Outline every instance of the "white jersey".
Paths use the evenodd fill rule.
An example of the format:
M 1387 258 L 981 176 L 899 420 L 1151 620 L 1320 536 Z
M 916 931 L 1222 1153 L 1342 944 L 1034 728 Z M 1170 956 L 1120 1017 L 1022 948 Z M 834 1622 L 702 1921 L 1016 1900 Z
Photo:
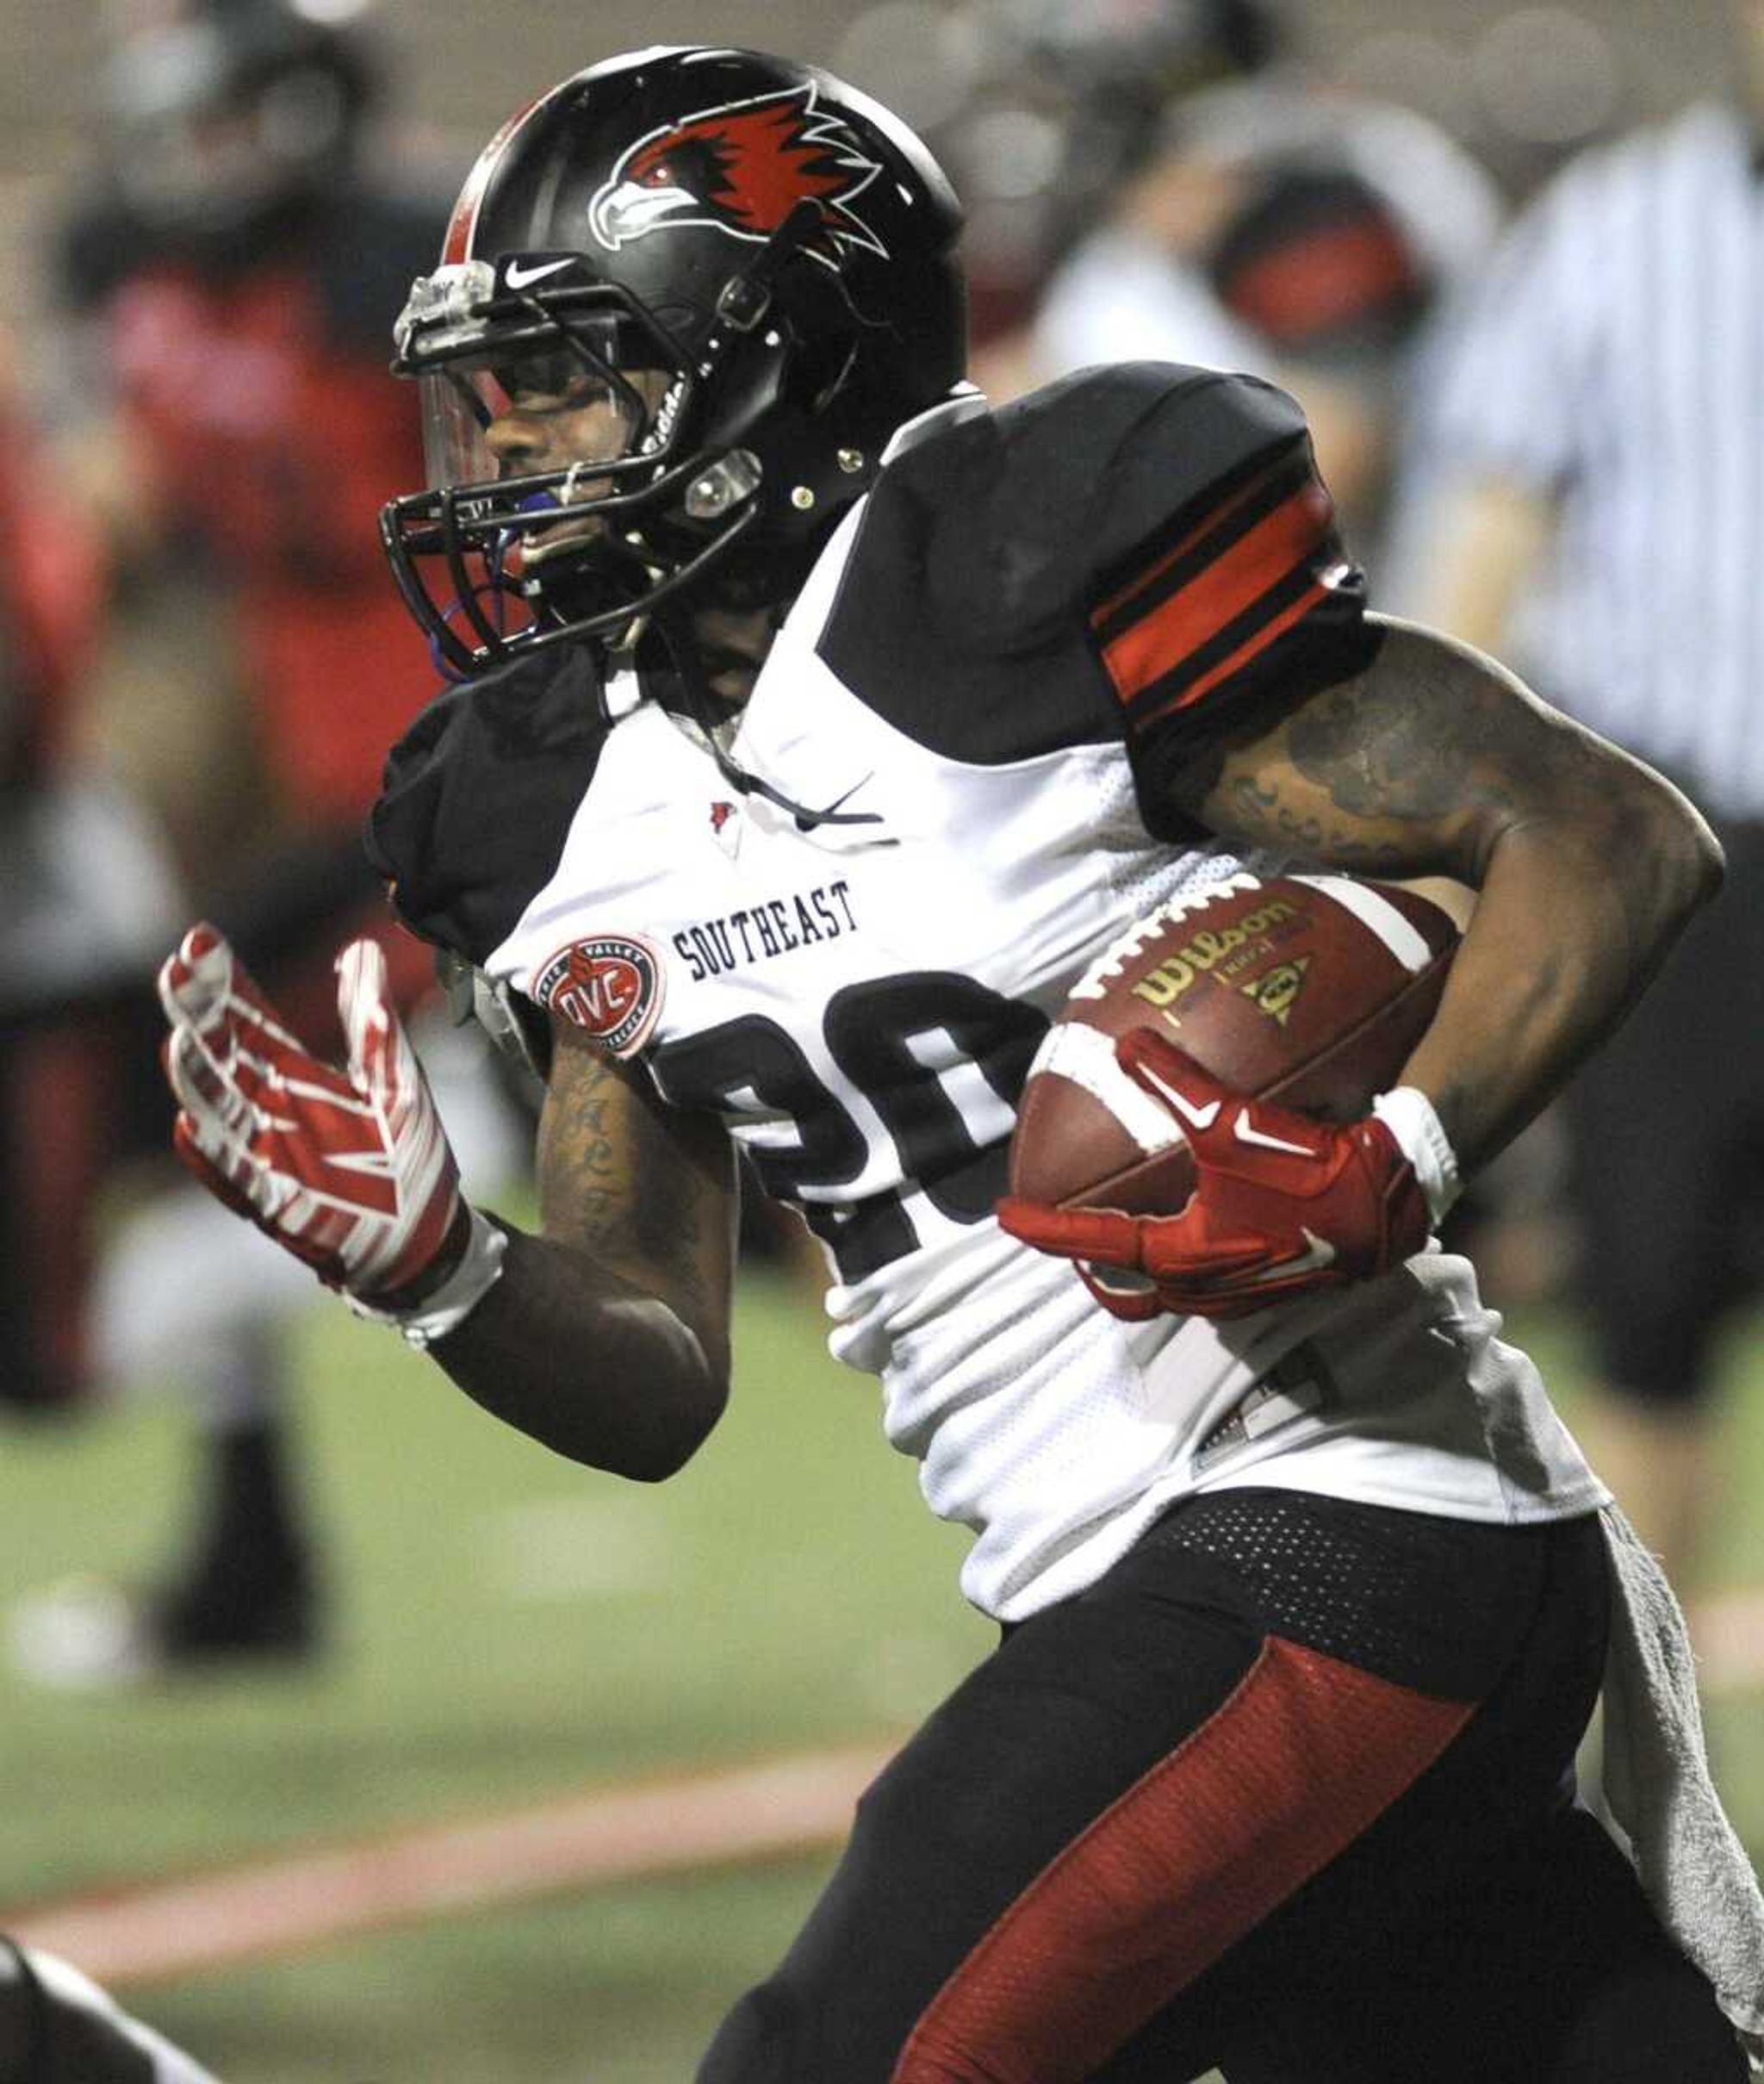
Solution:
M 1466 1262 L 1432 1254 L 1376 1283 L 1224 1325 L 1171 1317 L 1129 1328 L 1101 1311 L 1069 1266 L 1016 1244 L 993 1221 L 1018 1094 L 1045 1029 L 1089 962 L 1146 910 L 1245 866 L 1214 838 L 1154 837 L 1142 806 L 1154 728 L 1135 733 L 1134 705 L 1206 679 L 1240 705 L 1248 684 L 1215 676 L 1220 655 L 1244 671 L 1289 636 L 1301 595 L 1317 626 L 1282 654 L 1288 675 L 1337 677 L 1364 639 L 1289 401 L 1239 380 L 1166 370 L 1099 395 L 1095 378 L 1008 421 L 973 400 L 929 415 L 829 545 L 767 657 L 726 759 L 627 677 L 606 690 L 606 724 L 548 874 L 503 908 L 504 930 L 476 955 L 497 980 L 645 1067 L 664 1100 L 720 1114 L 770 1190 L 803 1210 L 829 1252 L 835 1353 L 881 1377 L 888 1437 L 917 1460 L 932 1510 L 974 1530 L 963 1589 L 983 1611 L 1015 1621 L 1094 1581 L 1168 1502 L 1193 1490 L 1270 1483 L 1475 1519 L 1519 1521 L 1581 1512 L 1603 1501 L 1525 1359 L 1498 1343 Z M 987 474 L 1003 472 L 1014 499 L 1074 413 L 1146 442 L 1148 398 L 1172 421 L 1238 420 L 1227 475 L 1254 485 L 1276 459 L 1267 512 L 1295 527 L 1291 569 L 1254 581 L 1280 607 L 1241 601 L 1225 655 L 1196 596 L 1143 578 L 1183 569 L 1183 556 L 1135 554 L 1126 585 L 1099 528 L 1078 563 L 1115 564 L 1087 618 L 1064 612 L 1001 664 L 978 592 L 953 625 L 907 546 L 941 512 L 989 563 Z M 1041 551 L 1065 527 L 1018 513 L 1010 526 L 1046 599 L 1064 583 Z M 1170 489 L 1189 525 L 1211 498 L 1211 473 Z M 1112 506 L 1133 543 L 1146 537 L 1121 482 Z M 1198 569 L 1212 604 L 1226 578 L 1209 557 Z M 1196 696 L 1164 712 L 1191 733 Z

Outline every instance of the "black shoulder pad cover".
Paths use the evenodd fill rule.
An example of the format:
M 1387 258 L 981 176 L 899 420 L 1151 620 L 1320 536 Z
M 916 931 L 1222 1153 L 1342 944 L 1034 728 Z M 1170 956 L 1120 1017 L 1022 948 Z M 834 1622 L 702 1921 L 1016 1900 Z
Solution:
M 925 579 L 940 620 L 1007 650 L 1031 641 L 1048 620 L 1081 609 L 1113 569 L 1255 460 L 1304 434 L 1303 414 L 1286 395 L 1258 380 L 1177 364 L 1138 362 L 1079 371 L 910 452 L 885 475 L 878 495 L 896 488 L 929 504 Z
M 380 797 L 370 816 L 363 843 L 376 871 L 392 884 L 394 910 L 416 932 L 480 966 L 512 930 L 529 900 L 551 876 L 607 735 L 598 663 L 588 647 L 571 644 L 542 651 L 439 694 L 388 756 Z
M 1221 487 L 1304 436 L 1303 414 L 1286 395 L 1257 380 L 1181 365 L 1140 362 L 1080 371 L 989 414 L 962 421 L 910 449 L 883 471 L 873 492 L 820 647 L 844 683 L 912 737 L 953 756 L 988 764 L 1123 736 L 1120 706 L 1100 673 L 1090 643 L 1087 614 L 1119 567 L 1180 528 L 1184 515 L 1217 497 Z

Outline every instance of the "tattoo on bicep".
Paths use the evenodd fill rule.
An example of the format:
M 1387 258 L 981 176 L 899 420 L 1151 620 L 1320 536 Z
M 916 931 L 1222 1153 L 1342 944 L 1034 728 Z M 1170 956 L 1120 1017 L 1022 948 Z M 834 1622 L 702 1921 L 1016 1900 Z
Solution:
M 1250 772 L 1233 778 L 1228 794 L 1234 831 L 1275 851 L 1296 853 L 1375 871 L 1400 868 L 1407 860 L 1407 849 L 1393 842 L 1370 837 L 1343 819 L 1320 814 L 1307 792 L 1303 804 L 1291 799 L 1293 793 L 1276 776 Z
M 612 1073 L 574 1064 L 556 1066 L 544 1110 L 540 1145 L 539 1185 L 542 1212 L 547 1229 L 593 1249 L 598 1242 L 615 1235 L 623 1223 L 629 1198 L 629 1165 L 613 1130 L 626 1103 Z
M 1295 717 L 1288 740 L 1295 767 L 1310 781 L 1326 791 L 1332 803 L 1351 816 L 1409 822 L 1436 819 L 1463 806 L 1468 792 L 1485 790 L 1490 780 L 1485 757 L 1499 739 L 1498 716 L 1507 706 L 1504 692 L 1478 672 L 1452 672 L 1452 655 L 1392 646 L 1394 656 L 1364 675 L 1338 688 Z
M 1228 777 L 1228 800 L 1235 818 L 1268 843 L 1289 847 L 1350 867 L 1412 872 L 1437 855 L 1447 828 L 1459 823 L 1486 830 L 1519 812 L 1514 736 L 1526 713 L 1503 678 L 1469 657 L 1433 642 L 1394 641 L 1364 674 L 1319 694 L 1295 712 L 1279 732 L 1276 758 L 1244 758 Z
M 611 1269 L 666 1288 L 668 1300 L 687 1312 L 696 1311 L 710 1300 L 699 1254 L 711 1214 L 704 1205 L 711 1189 L 690 1159 L 677 1148 L 643 1095 L 634 1092 L 612 1067 L 575 1063 L 565 1078 L 555 1079 L 547 1104 L 540 1186 L 546 1233 L 576 1246 Z

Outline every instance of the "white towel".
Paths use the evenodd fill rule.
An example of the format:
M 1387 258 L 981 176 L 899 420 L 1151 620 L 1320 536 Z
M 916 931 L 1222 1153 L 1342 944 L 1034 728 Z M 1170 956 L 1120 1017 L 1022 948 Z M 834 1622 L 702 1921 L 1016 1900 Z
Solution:
M 1742 2035 L 1755 2074 L 1764 2073 L 1764 1898 L 1749 1861 L 1722 1807 L 1709 1771 L 1691 1645 L 1682 1611 L 1660 1567 L 1614 1505 L 1602 1515 L 1612 1568 L 1611 1636 L 1603 1688 L 1605 1792 L 1614 1821 L 1625 1834 L 1646 1897 L 1685 1955 L 1709 1978 L 1724 2012 Z

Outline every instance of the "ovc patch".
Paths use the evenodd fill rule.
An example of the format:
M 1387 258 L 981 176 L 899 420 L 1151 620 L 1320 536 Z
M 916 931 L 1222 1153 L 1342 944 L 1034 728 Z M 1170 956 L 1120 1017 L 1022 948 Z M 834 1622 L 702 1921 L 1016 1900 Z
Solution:
M 625 1057 L 639 1049 L 652 1031 L 662 1008 L 666 973 L 657 950 L 638 936 L 607 933 L 574 941 L 550 958 L 535 974 L 531 995 L 540 1007 L 558 1012 L 614 1056 Z

